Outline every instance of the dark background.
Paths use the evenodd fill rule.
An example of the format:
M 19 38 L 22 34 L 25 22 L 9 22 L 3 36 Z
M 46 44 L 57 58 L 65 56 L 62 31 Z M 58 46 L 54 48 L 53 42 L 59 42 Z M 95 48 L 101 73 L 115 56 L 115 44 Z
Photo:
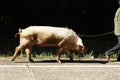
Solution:
M 101 34 L 113 31 L 114 27 L 114 16 L 116 11 L 118 7 L 118 3 L 117 0 L 0 0 L 0 53 L 3 54 L 9 54 L 13 55 L 15 47 L 19 45 L 19 37 L 15 38 L 14 35 L 18 32 L 18 28 L 25 28 L 32 25 L 47 26 L 65 27 L 72 28 L 76 33 L 84 35 L 94 35 Z M 91 37 L 86 38 L 82 37 L 84 43 L 88 50 L 88 54 L 89 52 L 93 52 L 95 54 L 100 54 L 114 46 L 117 42 L 115 35 L 111 34 L 106 36 L 97 37 L 89 38 Z M 47 50 L 43 50 L 41 51 L 45 51 Z M 41 49 L 37 50 L 40 51 Z
M 115 12 L 118 7 L 117 0 L 77 0 L 1 0 L 0 3 L 0 34 L 3 35 L 7 35 L 11 36 L 17 32 L 18 30 L 18 28 L 25 28 L 31 25 L 39 25 L 44 26 L 42 25 L 55 26 L 66 26 L 73 29 L 74 30 L 78 33 L 81 34 L 99 34 L 108 32 L 113 31 L 113 25 L 114 27 L 113 21 Z

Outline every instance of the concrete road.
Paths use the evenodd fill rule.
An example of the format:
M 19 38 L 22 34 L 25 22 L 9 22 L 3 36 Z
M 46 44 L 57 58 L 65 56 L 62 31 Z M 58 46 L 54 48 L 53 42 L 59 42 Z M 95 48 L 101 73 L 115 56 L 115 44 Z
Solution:
M 108 63 L 107 64 L 105 60 L 76 60 L 72 62 L 71 62 L 68 60 L 62 60 L 63 63 L 61 64 L 56 63 L 56 60 L 41 60 L 37 59 L 34 63 L 27 63 L 26 60 L 22 59 L 23 60 L 17 60 L 13 63 L 8 59 L 1 59 L 0 62 L 0 80 L 120 80 L 120 62 L 116 62 L 114 59 L 112 62 Z

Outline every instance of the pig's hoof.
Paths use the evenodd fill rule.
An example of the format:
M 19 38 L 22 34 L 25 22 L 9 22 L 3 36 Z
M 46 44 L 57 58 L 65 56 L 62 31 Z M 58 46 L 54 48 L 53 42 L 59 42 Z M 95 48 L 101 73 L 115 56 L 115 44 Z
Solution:
M 63 62 L 60 61 L 56 61 L 60 64 Z
M 70 61 L 73 62 L 74 61 L 73 58 L 70 58 Z
M 30 59 L 29 62 L 34 62 L 34 60 Z
M 15 59 L 11 59 L 11 60 L 13 63 Z

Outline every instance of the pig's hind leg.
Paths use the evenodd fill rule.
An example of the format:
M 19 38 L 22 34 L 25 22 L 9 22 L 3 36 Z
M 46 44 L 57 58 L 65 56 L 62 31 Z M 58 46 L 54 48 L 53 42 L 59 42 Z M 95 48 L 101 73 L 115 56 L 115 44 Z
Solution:
M 29 62 L 33 62 L 35 61 L 31 59 L 31 49 L 33 48 L 26 48 L 25 51 L 26 54 Z
M 19 52 L 21 52 L 23 50 L 23 46 L 19 45 L 20 46 L 16 47 L 14 54 L 12 57 L 11 61 L 14 61 L 16 58 Z
M 21 38 L 20 41 L 20 45 L 17 47 L 16 48 L 13 56 L 11 60 L 12 61 L 14 61 L 16 58 L 19 52 L 20 52 L 26 48 L 27 48 L 27 47 L 30 42 L 30 40 L 23 38 Z

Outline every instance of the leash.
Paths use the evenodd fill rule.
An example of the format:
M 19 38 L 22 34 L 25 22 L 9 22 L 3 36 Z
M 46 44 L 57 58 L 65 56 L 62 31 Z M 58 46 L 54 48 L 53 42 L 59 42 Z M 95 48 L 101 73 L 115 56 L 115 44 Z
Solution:
M 69 32 L 69 30 L 65 35 L 63 39 L 59 42 L 58 46 L 60 46 L 65 40 Z
M 92 35 L 81 35 L 79 34 L 80 37 L 96 37 L 103 36 L 107 35 L 112 34 L 115 32 L 113 31 L 105 33 L 102 34 Z

